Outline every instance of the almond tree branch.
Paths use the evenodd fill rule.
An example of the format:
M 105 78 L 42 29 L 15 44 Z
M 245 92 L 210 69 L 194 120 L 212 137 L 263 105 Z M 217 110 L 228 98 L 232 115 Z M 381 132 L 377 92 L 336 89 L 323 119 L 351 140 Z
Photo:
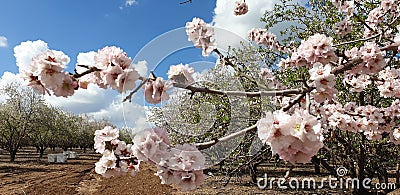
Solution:
M 133 95 L 134 94 L 141 88 L 142 88 L 143 85 L 151 79 L 152 78 L 147 78 L 139 77 L 140 81 L 141 80 L 143 81 L 134 89 L 136 90 L 131 91 L 130 94 L 125 97 L 122 102 L 125 102 L 129 100 L 130 103 Z
M 255 124 L 251 126 L 244 129 L 228 135 L 224 137 L 218 138 L 211 141 L 199 143 L 195 143 L 194 145 L 200 150 L 206 149 L 214 145 L 219 142 L 229 141 L 227 140 L 229 140 L 245 134 L 251 132 L 253 132 L 257 130 L 257 124 Z
M 376 38 L 380 36 L 382 34 L 380 33 L 379 33 L 375 35 L 367 38 L 354 40 L 346 42 L 344 42 L 333 45 L 333 47 L 336 47 L 349 44 L 360 42 L 364 41 L 368 41 L 368 40 Z
M 226 91 L 214 89 L 200 87 L 196 87 L 191 85 L 188 86 L 177 83 L 174 83 L 174 87 L 190 90 L 193 93 L 197 92 L 201 92 L 211 94 L 221 95 L 234 96 L 258 97 L 269 96 L 290 96 L 296 94 L 301 94 L 310 92 L 313 88 L 299 89 L 280 90 L 272 91 L 261 91 L 255 92 L 235 91 Z
M 88 74 L 89 74 L 96 71 L 101 71 L 101 69 L 99 69 L 96 67 L 90 67 L 86 65 L 79 65 L 77 66 L 81 66 L 86 68 L 89 69 L 81 73 L 76 73 L 71 76 L 76 79 Z

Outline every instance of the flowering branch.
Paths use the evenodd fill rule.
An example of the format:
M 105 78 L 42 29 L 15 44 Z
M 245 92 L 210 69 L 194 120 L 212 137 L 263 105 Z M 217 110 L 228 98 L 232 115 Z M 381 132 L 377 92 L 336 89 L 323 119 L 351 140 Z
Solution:
M 92 66 L 92 67 L 85 65 L 76 65 L 78 66 L 87 68 L 88 70 L 85 71 L 81 73 L 76 73 L 71 76 L 76 79 L 88 74 L 89 74 L 96 71 L 102 71 L 96 67 Z
M 269 96 L 289 96 L 295 94 L 301 94 L 310 92 L 314 88 L 298 89 L 281 90 L 271 91 L 262 91 L 254 92 L 234 91 L 226 91 L 207 88 L 197 87 L 191 85 L 187 86 L 178 83 L 174 83 L 174 86 L 180 88 L 189 90 L 193 93 L 197 92 L 201 92 L 206 93 L 219 95 L 236 96 L 256 97 Z
M 360 58 L 362 57 L 357 57 L 343 65 L 340 65 L 333 69 L 332 69 L 331 73 L 335 75 L 345 72 L 346 70 L 350 70 L 351 69 L 355 66 L 364 61 Z
M 139 77 L 140 81 L 141 80 L 143 81 L 137 86 L 135 90 L 131 91 L 129 95 L 124 98 L 122 102 L 125 102 L 129 100 L 130 103 L 133 95 L 134 94 L 141 88 L 142 88 L 143 85 L 147 83 L 145 82 L 147 82 L 152 78 L 147 78 Z
M 367 41 L 378 37 L 382 35 L 381 34 L 382 33 L 377 34 L 373 36 L 367 38 L 354 40 L 340 43 L 333 45 L 333 47 L 336 47 L 344 45 L 351 44 L 359 42 Z
M 227 140 L 229 140 L 245 134 L 248 133 L 253 132 L 257 130 L 257 124 L 255 124 L 251 126 L 244 129 L 228 135 L 224 137 L 220 138 L 217 138 L 211 141 L 199 143 L 195 143 L 194 145 L 200 150 L 206 149 L 214 145 L 219 142 L 229 141 Z

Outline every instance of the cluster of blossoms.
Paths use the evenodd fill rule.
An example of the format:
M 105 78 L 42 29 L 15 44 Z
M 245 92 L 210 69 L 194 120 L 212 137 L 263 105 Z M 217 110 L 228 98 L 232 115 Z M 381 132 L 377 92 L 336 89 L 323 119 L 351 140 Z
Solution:
M 345 74 L 344 77 L 343 82 L 348 84 L 350 87 L 351 85 L 350 92 L 361 92 L 371 84 L 370 76 L 365 74 Z
M 64 69 L 71 59 L 63 53 L 64 52 L 52 50 L 48 50 L 33 57 L 32 61 L 30 65 L 27 70 L 22 70 L 21 75 L 24 80 L 36 91 L 41 94 L 50 93 L 48 89 L 52 90 L 55 96 L 62 96 L 66 97 L 74 94 L 74 90 L 78 87 L 77 83 Z
M 322 34 L 315 34 L 307 39 L 306 41 L 302 41 L 300 45 L 294 53 L 293 51 L 291 58 L 285 63 L 289 63 L 289 66 L 297 67 L 304 66 L 311 68 L 313 64 L 318 62 L 323 64 L 327 64 L 332 61 L 337 61 L 338 58 L 335 52 L 336 49 L 332 45 L 332 38 L 326 36 Z
M 61 96 L 65 97 L 72 96 L 79 87 L 85 89 L 86 89 L 89 83 L 95 84 L 102 88 L 107 88 L 109 87 L 121 93 L 127 90 L 132 90 L 136 85 L 135 83 L 140 77 L 137 71 L 130 67 L 132 60 L 119 48 L 113 46 L 111 47 L 106 47 L 98 51 L 94 58 L 94 65 L 77 65 L 87 68 L 86 73 L 82 73 L 73 75 L 63 71 L 70 60 L 62 51 L 48 50 L 34 56 L 28 69 L 21 71 L 21 77 L 34 89 L 40 94 L 51 93 L 47 90 L 52 90 L 55 96 Z
M 235 4 L 234 15 L 238 16 L 239 15 L 243 15 L 247 13 L 248 11 L 248 5 L 244 2 L 240 2 L 239 1 L 235 2 Z
M 378 73 L 386 66 L 386 62 L 384 58 L 386 52 L 381 50 L 377 44 L 373 42 L 365 42 L 363 46 L 358 49 L 355 47 L 350 50 L 345 52 L 346 56 L 352 59 L 359 57 L 362 59 L 362 63 L 361 63 L 354 67 L 351 71 L 350 71 L 346 73 L 353 74 L 374 74 Z
M 337 128 L 348 131 L 356 133 L 362 132 L 368 139 L 372 140 L 376 140 L 381 139 L 383 134 L 388 133 L 393 139 L 395 144 L 397 139 L 398 134 L 392 130 L 400 116 L 400 106 L 399 108 L 400 101 L 397 100 L 392 102 L 391 106 L 384 108 L 378 108 L 370 105 L 364 106 L 359 106 L 354 102 L 349 102 L 342 106 L 339 102 L 335 102 L 330 104 L 318 105 L 315 108 L 315 112 L 321 117 L 321 121 L 323 125 L 327 128 Z
M 203 48 L 202 53 L 203 56 L 208 56 L 215 48 L 216 50 L 216 43 L 214 39 L 213 40 L 214 33 L 214 29 L 209 24 L 205 23 L 202 19 L 198 18 L 193 18 L 192 22 L 187 22 L 186 25 L 186 32 L 188 36 L 188 40 L 193 42 L 195 47 L 199 48 Z
M 333 0 L 331 2 L 340 12 L 345 13 L 346 17 L 346 19 L 348 19 L 353 16 L 353 15 L 355 11 L 355 7 L 354 2 L 353 0 L 349 1 Z
M 172 148 L 169 145 L 168 137 L 165 130 L 160 128 L 154 128 L 152 129 L 147 129 L 136 134 L 133 140 L 133 152 L 140 161 L 153 163 L 157 165 L 158 170 L 156 175 L 160 177 L 162 184 L 176 184 L 180 186 L 183 191 L 193 190 L 200 186 L 204 182 L 205 176 L 203 173 L 205 159 L 201 152 L 195 147 L 189 144 L 181 145 L 177 145 Z
M 154 79 L 149 79 L 143 87 L 144 88 L 143 92 L 145 97 L 145 100 L 149 103 L 153 104 L 157 104 L 165 100 L 169 100 L 169 96 L 167 91 L 172 88 L 175 83 L 183 87 L 185 87 L 194 83 L 194 79 L 192 75 L 194 73 L 194 69 L 188 65 L 178 64 L 180 65 L 172 65 L 168 71 L 167 75 L 168 75 L 169 80 L 165 81 L 162 77 L 158 77 Z
M 332 0 L 333 5 L 337 8 L 340 12 L 345 14 L 345 18 L 341 21 L 335 24 L 333 29 L 335 33 L 336 33 L 340 36 L 343 36 L 347 34 L 352 31 L 352 24 L 350 19 L 354 14 L 355 9 L 354 2 L 355 1 L 342 1 Z
M 381 80 L 377 82 L 379 91 L 380 91 L 380 95 L 386 98 L 391 97 L 395 97 L 400 98 L 400 70 L 398 69 L 389 69 L 389 68 L 383 70 L 379 72 L 379 77 L 377 77 Z
M 100 87 L 105 89 L 109 87 L 116 90 L 120 93 L 130 90 L 134 89 L 136 85 L 135 83 L 139 78 L 140 76 L 136 70 L 132 68 L 130 68 L 132 61 L 122 49 L 113 46 L 109 47 L 108 46 L 98 51 L 94 58 L 94 64 L 93 68 L 97 70 L 83 76 L 79 79 L 79 83 L 81 88 L 86 88 L 89 83 L 93 83 L 98 85 Z
M 100 174 L 105 177 L 108 178 L 115 176 L 123 176 L 130 172 L 133 177 L 139 171 L 139 167 L 140 161 L 133 155 L 132 144 L 127 144 L 123 141 L 118 140 L 119 134 L 119 130 L 113 128 L 107 125 L 104 129 L 100 130 L 96 130 L 95 135 L 94 141 L 95 141 L 94 147 L 97 153 L 101 153 L 103 155 L 97 163 L 95 163 L 95 169 L 96 173 Z
M 194 69 L 187 64 L 186 65 L 180 64 L 178 65 L 171 65 L 169 70 L 167 73 L 169 79 L 177 83 L 184 85 L 190 85 L 194 83 L 194 79 L 192 76 L 193 72 L 194 74 Z
M 388 21 L 384 21 L 385 17 L 385 16 L 389 15 L 394 17 L 398 17 L 399 16 L 399 12 L 400 10 L 398 4 L 399 2 L 396 0 L 383 0 L 379 6 L 370 11 L 367 18 L 365 22 L 368 27 L 369 28 L 365 28 L 364 35 L 366 37 L 370 37 L 374 35 L 372 34 L 379 32 L 380 24 L 384 23 L 384 22 L 388 23 Z
M 145 97 L 146 102 L 153 104 L 157 104 L 163 101 L 168 100 L 169 100 L 169 96 L 167 92 L 167 90 L 171 89 L 172 87 L 172 83 L 168 81 L 166 81 L 161 77 L 156 77 L 158 78 L 148 80 L 146 84 L 143 87 L 143 93 Z
M 257 123 L 258 135 L 262 142 L 270 145 L 273 153 L 277 153 L 280 157 L 280 158 L 293 164 L 298 163 L 305 163 L 310 162 L 312 157 L 323 147 L 323 138 L 321 125 L 317 118 L 311 115 L 305 110 L 297 109 L 292 116 L 280 110 L 273 112 L 267 112 L 265 118 L 261 118 Z
M 334 25 L 334 32 L 340 36 L 344 36 L 352 31 L 352 25 L 350 20 L 349 19 L 345 19 L 339 22 Z
M 397 145 L 400 145 L 400 129 L 398 128 L 396 128 L 391 135 L 390 139 L 391 137 L 390 141 Z
M 335 85 L 335 77 L 336 76 L 331 73 L 331 66 L 330 64 L 324 65 L 318 62 L 313 65 L 313 68 L 309 70 L 310 78 L 312 81 L 313 79 L 313 84 L 315 88 L 312 92 L 313 97 L 316 102 L 321 103 L 325 101 L 326 100 L 330 100 L 335 98 L 335 94 L 337 94 L 338 90 L 334 87 Z
M 119 131 L 107 125 L 104 129 L 95 131 L 95 150 L 103 155 L 97 163 L 95 169 L 96 173 L 100 174 L 107 178 L 115 176 L 123 176 L 130 172 L 133 177 L 139 170 L 139 165 L 144 162 L 156 164 L 158 168 L 156 175 L 160 177 L 162 184 L 175 184 L 181 186 L 183 191 L 193 190 L 197 188 L 204 182 L 205 176 L 203 173 L 205 159 L 201 152 L 195 147 L 189 144 L 181 145 L 177 145 L 171 149 L 165 129 L 157 128 L 146 129 L 136 134 L 133 140 L 133 144 L 126 144 L 125 142 L 118 140 L 119 135 Z
M 257 28 L 258 29 L 253 28 L 252 29 L 248 31 L 248 37 L 251 41 L 255 41 L 256 43 L 261 45 L 262 44 L 270 48 L 272 48 L 278 51 L 285 52 L 290 52 L 288 48 L 284 46 L 279 44 L 280 43 L 276 41 L 276 35 L 272 34 L 274 33 L 269 32 L 265 29 Z
M 272 69 L 266 68 L 262 68 L 260 72 L 259 71 L 259 76 L 262 81 L 264 81 L 264 82 L 269 89 L 275 89 L 279 90 L 286 89 L 286 88 L 275 76 L 271 70 Z
M 335 24 L 333 28 L 334 32 L 340 36 L 343 36 L 351 32 L 352 28 L 352 24 L 350 19 L 354 14 L 355 7 L 354 6 L 354 1 L 342 1 L 332 0 L 333 5 L 337 8 L 338 8 L 339 12 L 344 13 L 346 16 L 343 20 Z

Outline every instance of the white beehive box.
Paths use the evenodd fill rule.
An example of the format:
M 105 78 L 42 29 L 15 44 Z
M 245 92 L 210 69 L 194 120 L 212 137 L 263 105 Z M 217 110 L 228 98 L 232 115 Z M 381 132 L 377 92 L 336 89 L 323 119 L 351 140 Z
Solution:
M 63 163 L 67 161 L 67 155 L 66 155 L 62 153 L 58 154 L 57 153 L 57 158 L 56 162 L 61 163 Z
M 49 154 L 47 155 L 48 159 L 48 162 L 53 163 L 55 163 L 57 160 L 57 154 Z
M 76 152 L 72 151 L 65 151 L 62 153 L 68 157 L 66 158 L 72 159 L 76 159 L 78 156 Z

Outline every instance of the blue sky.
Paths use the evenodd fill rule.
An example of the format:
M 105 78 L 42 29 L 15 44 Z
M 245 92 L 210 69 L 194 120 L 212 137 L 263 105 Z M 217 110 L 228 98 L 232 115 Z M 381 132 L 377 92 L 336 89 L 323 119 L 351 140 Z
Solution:
M 133 5 L 125 5 L 125 0 L 88 0 L 80 1 L 60 0 L 56 1 L 52 0 L 43 0 L 39 1 L 25 0 L 21 1 L 2 1 L 0 8 L 0 36 L 7 37 L 8 47 L 4 48 L 0 48 L 0 75 L 5 71 L 16 72 L 15 59 L 13 55 L 13 47 L 27 40 L 36 40 L 40 39 L 48 43 L 51 49 L 61 50 L 68 55 L 71 59 L 70 67 L 72 68 L 76 62 L 76 57 L 79 52 L 84 52 L 99 49 L 107 45 L 115 45 L 121 47 L 132 57 L 147 43 L 159 35 L 170 30 L 184 26 L 186 22 L 191 20 L 194 17 L 199 17 L 211 23 L 215 1 L 208 1 L 208 4 L 203 1 L 194 1 L 193 3 L 180 5 L 180 0 L 146 0 L 140 1 Z
M 237 45 L 237 40 L 245 40 L 247 32 L 252 28 L 263 27 L 259 20 L 266 9 L 270 10 L 277 0 L 252 0 L 247 2 L 249 6 L 249 13 L 243 16 L 233 16 L 234 0 L 195 0 L 191 3 L 179 4 L 182 0 L 55 0 L 20 0 L 16 1 L 2 1 L 0 7 L 0 86 L 11 81 L 19 79 L 14 52 L 14 47 L 26 41 L 44 40 L 50 49 L 60 50 L 70 57 L 71 61 L 68 65 L 68 71 L 72 71 L 77 63 L 77 55 L 82 52 L 96 51 L 106 46 L 119 46 L 137 63 L 144 60 L 148 63 L 143 70 L 150 70 L 156 68 L 158 76 L 164 76 L 170 65 L 175 65 L 180 63 L 196 65 L 195 71 L 200 71 L 206 67 L 213 66 L 216 60 L 215 56 L 203 57 L 200 49 L 196 49 L 187 39 L 184 28 L 185 24 L 193 19 L 193 17 L 198 17 L 213 25 L 217 29 L 225 29 L 216 33 L 218 47 L 222 50 L 229 45 Z M 139 129 L 146 126 L 146 118 L 143 106 L 144 102 L 141 93 L 136 94 L 131 104 L 122 104 L 121 100 L 123 97 L 110 90 L 105 90 L 92 86 L 86 91 L 78 90 L 74 96 L 67 98 L 45 97 L 46 101 L 67 111 L 92 115 L 97 118 L 106 118 L 118 126 L 127 125 Z

